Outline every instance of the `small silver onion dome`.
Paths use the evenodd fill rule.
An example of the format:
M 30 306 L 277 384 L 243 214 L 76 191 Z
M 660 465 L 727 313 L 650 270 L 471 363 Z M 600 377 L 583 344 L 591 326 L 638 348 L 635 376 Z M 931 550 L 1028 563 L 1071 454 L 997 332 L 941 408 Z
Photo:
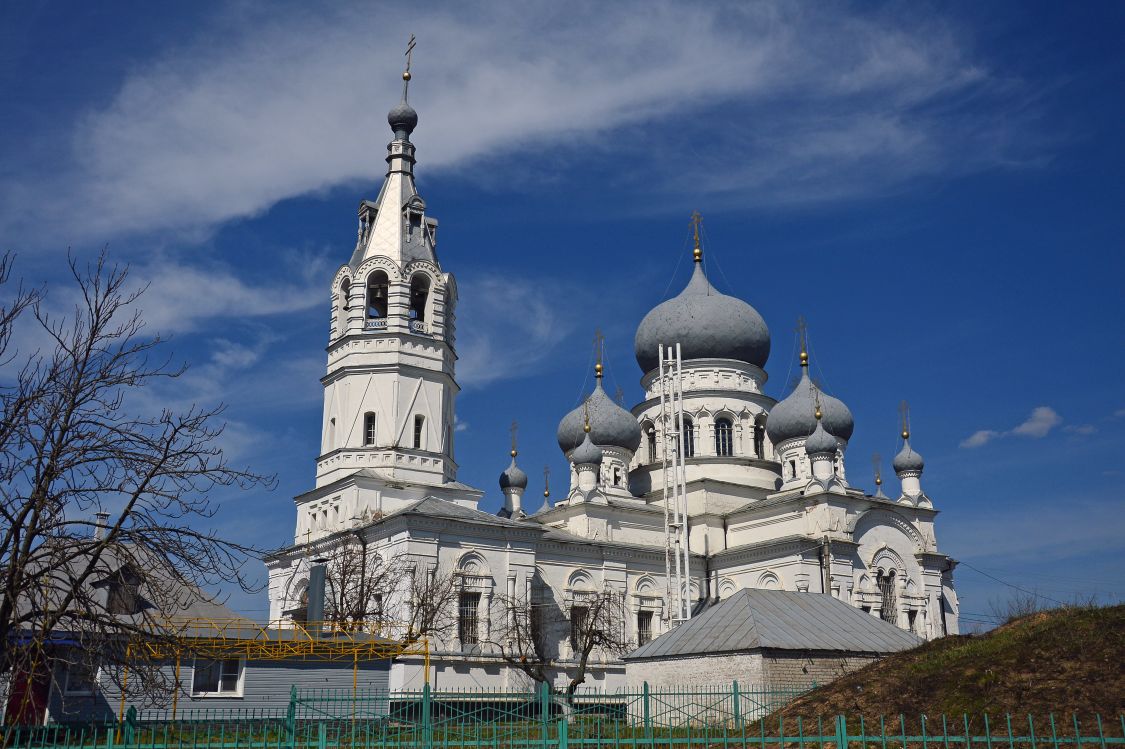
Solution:
M 658 305 L 643 318 L 635 337 L 635 357 L 642 370 L 647 373 L 659 366 L 659 344 L 672 345 L 680 343 L 682 360 L 715 358 L 738 360 L 763 368 L 770 353 L 770 334 L 765 321 L 753 307 L 740 299 L 719 293 L 707 279 L 701 263 L 697 262 L 690 282 L 679 295 Z
M 825 430 L 821 420 L 816 420 L 816 425 L 814 430 L 806 441 L 805 446 L 806 453 L 811 456 L 818 455 L 827 455 L 834 456 L 837 450 L 837 444 L 836 439 Z
M 767 417 L 766 432 L 774 446 L 790 439 L 809 435 L 816 429 L 815 409 L 819 395 L 823 428 L 831 435 L 845 441 L 850 439 L 854 431 L 854 420 L 850 410 L 843 402 L 822 392 L 809 378 L 807 367 L 803 367 L 801 380 L 791 393 L 771 409 Z
M 571 461 L 576 465 L 600 465 L 604 454 L 601 448 L 592 442 L 590 438 L 590 434 L 586 433 L 582 442 L 570 455 Z
M 913 472 L 921 473 L 924 468 L 924 460 L 922 456 L 911 448 L 908 437 L 906 437 L 902 448 L 893 460 L 893 467 L 897 475 Z
M 510 466 L 506 470 L 502 472 L 499 478 L 499 485 L 502 490 L 510 488 L 526 489 L 528 485 L 528 475 L 517 466 L 515 457 L 513 455 Z
M 389 124 L 397 139 L 406 139 L 413 131 L 417 125 L 418 121 L 418 114 L 404 99 L 389 111 L 387 118 Z
M 642 437 L 640 427 L 635 417 L 612 400 L 605 392 L 599 377 L 594 390 L 583 403 L 566 415 L 561 421 L 557 430 L 557 442 L 565 455 L 582 443 L 585 435 L 584 427 L 587 410 L 589 417 L 592 441 L 595 445 L 619 447 L 634 453 L 640 445 Z

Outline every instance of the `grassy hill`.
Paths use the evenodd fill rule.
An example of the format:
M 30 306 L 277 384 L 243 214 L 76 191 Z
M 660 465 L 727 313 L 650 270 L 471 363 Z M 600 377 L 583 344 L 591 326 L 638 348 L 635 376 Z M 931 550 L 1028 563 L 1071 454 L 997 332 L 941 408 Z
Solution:
M 1021 716 L 1025 726 L 1028 713 L 1040 718 L 1052 712 L 1057 717 L 1072 714 L 1091 718 L 1097 713 L 1120 728 L 1120 716 L 1125 714 L 1125 604 L 1111 607 L 1068 608 L 1036 613 L 1013 621 L 985 634 L 946 637 L 889 657 L 813 691 L 786 707 L 781 717 L 843 715 L 876 719 L 881 715 L 996 715 L 1006 713 Z

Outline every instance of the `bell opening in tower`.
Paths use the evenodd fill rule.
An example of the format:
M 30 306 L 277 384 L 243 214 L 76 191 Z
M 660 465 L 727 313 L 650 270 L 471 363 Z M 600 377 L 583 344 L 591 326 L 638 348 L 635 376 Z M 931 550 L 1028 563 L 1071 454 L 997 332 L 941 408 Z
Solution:
M 372 319 L 386 318 L 388 313 L 388 296 L 389 280 L 385 271 L 375 271 L 367 278 L 367 318 Z
M 420 273 L 414 275 L 411 281 L 410 304 L 410 319 L 420 322 L 426 321 L 426 308 L 428 301 L 430 286 L 428 277 Z

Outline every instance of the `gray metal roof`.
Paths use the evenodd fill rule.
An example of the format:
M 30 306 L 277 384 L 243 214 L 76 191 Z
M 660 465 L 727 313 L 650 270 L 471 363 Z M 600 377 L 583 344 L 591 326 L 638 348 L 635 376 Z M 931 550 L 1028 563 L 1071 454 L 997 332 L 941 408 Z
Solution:
M 523 528 L 532 527 L 526 523 L 505 519 L 493 514 L 474 509 L 461 506 L 453 502 L 433 497 L 427 497 L 387 516 L 389 517 L 408 514 L 416 514 L 470 522 L 483 523 L 489 525 L 514 526 Z
M 762 649 L 840 651 L 870 653 L 891 653 L 921 645 L 922 639 L 829 595 L 775 590 L 745 589 L 625 656 L 625 660 L 632 660 L 734 652 Z

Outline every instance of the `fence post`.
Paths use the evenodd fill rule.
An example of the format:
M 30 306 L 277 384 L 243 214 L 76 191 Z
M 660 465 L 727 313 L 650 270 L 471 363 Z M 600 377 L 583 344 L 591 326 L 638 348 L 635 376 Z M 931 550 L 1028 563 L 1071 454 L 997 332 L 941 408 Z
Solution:
M 327 741 L 327 724 L 323 719 L 318 722 L 318 749 L 327 749 L 328 742 Z
M 135 706 L 130 706 L 125 714 L 123 737 L 126 746 L 130 746 L 134 744 L 135 740 L 135 735 L 137 723 L 137 711 Z
M 296 737 L 296 719 L 298 696 L 297 686 L 294 683 L 291 687 L 290 699 L 286 714 L 285 729 L 290 749 L 295 745 Z
M 423 739 L 423 749 L 432 749 L 433 743 L 432 707 L 431 688 L 428 682 L 423 685 L 423 713 L 422 717 Z
M 847 736 L 846 719 L 844 715 L 838 715 L 836 721 L 836 749 L 846 749 L 847 745 Z
M 742 724 L 741 696 L 738 683 L 736 679 L 732 684 L 733 713 L 734 725 L 735 728 L 741 728 Z
M 646 680 L 643 684 L 643 721 L 646 738 L 651 738 L 652 734 L 652 722 L 650 696 L 650 685 Z
M 558 725 L 558 745 L 559 749 L 568 749 L 568 717 L 565 712 L 561 716 Z
M 547 748 L 550 735 L 550 695 L 547 682 L 539 682 L 540 719 L 541 727 L 541 741 L 544 748 Z

